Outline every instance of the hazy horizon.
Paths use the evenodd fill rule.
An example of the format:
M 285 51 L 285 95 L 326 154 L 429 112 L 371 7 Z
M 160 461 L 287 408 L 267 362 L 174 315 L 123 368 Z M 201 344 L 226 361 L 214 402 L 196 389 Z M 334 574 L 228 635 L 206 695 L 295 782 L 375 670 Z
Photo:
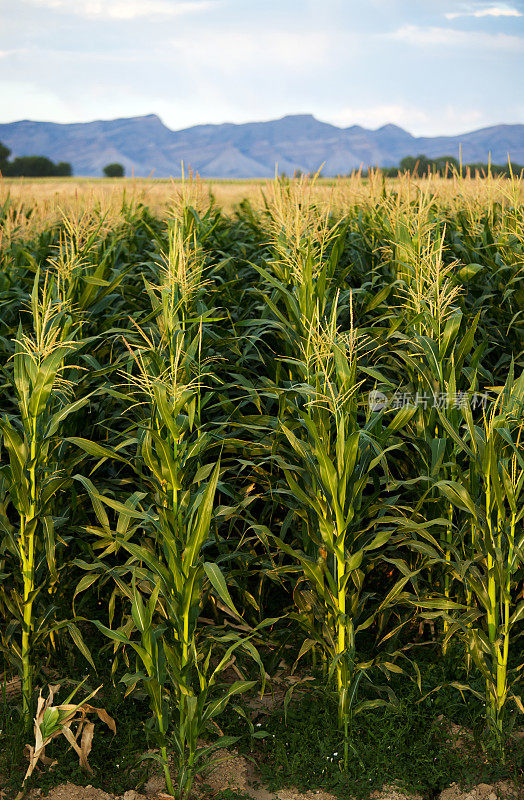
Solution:
M 70 123 L 158 114 L 169 128 L 179 130 L 197 125 L 265 121 L 299 113 L 310 113 L 320 120 L 345 128 L 357 124 L 373 130 L 391 122 L 418 136 L 454 135 L 497 124 L 524 123 L 524 100 L 514 96 L 524 72 L 524 0 L 500 3 L 453 0 L 370 0 L 365 4 L 352 0 L 185 0 L 18 0 L 0 0 L 3 22 L 0 34 L 0 122 L 26 119 Z
M 210 122 L 204 121 L 180 128 L 172 128 L 166 122 L 161 115 L 153 111 L 148 113 L 126 116 L 97 118 L 68 122 L 64 122 L 48 119 L 22 118 L 0 123 L 4 124 L 10 124 L 22 122 L 41 122 L 47 124 L 69 125 L 74 124 L 86 124 L 104 122 L 115 122 L 119 120 L 136 119 L 150 117 L 156 117 L 167 127 L 171 130 L 176 131 L 211 125 L 232 125 L 259 124 L 277 121 L 289 117 L 312 117 L 319 122 L 331 125 L 342 130 L 354 127 L 360 127 L 365 130 L 376 131 L 389 126 L 398 127 L 418 138 L 432 138 L 451 137 L 464 134 L 473 133 L 481 129 L 503 125 L 515 125 L 524 124 L 524 122 L 513 122 L 501 121 L 466 130 L 459 131 L 455 134 L 441 133 L 437 132 L 417 135 L 411 131 L 408 127 L 388 122 L 373 127 L 354 123 L 346 126 L 337 124 L 324 119 L 320 119 L 314 114 L 306 112 L 291 114 L 287 114 L 271 119 L 247 119 L 243 122 L 234 122 L 230 120 L 225 120 L 221 122 Z

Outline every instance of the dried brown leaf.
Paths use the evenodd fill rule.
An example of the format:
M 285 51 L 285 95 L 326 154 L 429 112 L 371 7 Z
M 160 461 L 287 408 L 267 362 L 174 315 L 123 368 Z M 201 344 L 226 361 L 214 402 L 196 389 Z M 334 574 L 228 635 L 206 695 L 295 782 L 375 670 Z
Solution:
M 104 722 L 110 729 L 116 735 L 116 725 L 115 720 L 104 710 L 106 709 L 92 707 L 94 708 L 90 709 L 97 714 L 100 720 Z
M 92 771 L 88 763 L 88 757 L 91 751 L 94 732 L 94 722 L 87 722 L 84 727 L 82 734 L 80 748 L 81 748 L 80 761 L 81 766 L 88 771 Z

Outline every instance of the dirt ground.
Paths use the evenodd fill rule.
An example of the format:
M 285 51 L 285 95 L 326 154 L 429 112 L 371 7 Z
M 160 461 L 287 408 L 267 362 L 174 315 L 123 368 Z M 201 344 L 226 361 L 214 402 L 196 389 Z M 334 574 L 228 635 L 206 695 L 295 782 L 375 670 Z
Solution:
M 210 784 L 205 787 L 200 787 L 195 794 L 195 800 L 212 800 L 225 788 L 235 788 L 253 800 L 337 800 L 334 796 L 322 791 L 313 791 L 302 793 L 292 789 L 287 789 L 271 792 L 262 787 L 258 788 L 251 786 L 237 787 L 235 782 L 220 787 Z M 48 794 L 46 800 L 170 800 L 170 796 L 161 791 L 147 794 L 142 794 L 134 790 L 129 790 L 122 796 L 110 795 L 91 786 L 83 787 L 68 783 L 57 787 Z M 522 800 L 523 795 L 517 791 L 516 787 L 504 782 L 494 784 L 481 784 L 464 791 L 454 784 L 440 794 L 438 800 Z M 407 794 L 394 787 L 384 787 L 383 791 L 372 794 L 373 800 L 427 800 L 419 795 Z M 33 794 L 31 800 L 42 796 Z
M 218 800 L 222 791 L 229 789 L 235 790 L 247 800 L 338 800 L 335 796 L 321 790 L 309 790 L 304 793 L 292 788 L 288 788 L 271 791 L 264 785 L 253 761 L 231 750 L 221 750 L 222 757 L 205 778 L 196 778 L 192 796 L 193 800 Z M 372 800 L 524 800 L 524 788 L 502 781 L 492 784 L 480 783 L 470 789 L 462 789 L 454 782 L 438 796 L 427 797 L 415 794 L 407 794 L 397 787 L 389 785 L 386 779 L 382 790 L 371 795 Z M 122 795 L 114 796 L 92 786 L 77 786 L 69 782 L 56 787 L 45 796 L 46 800 L 171 800 L 166 792 L 165 779 L 160 771 L 150 777 L 141 791 L 130 789 Z M 286 692 L 292 683 L 296 684 L 296 694 L 305 690 L 309 678 L 299 675 L 289 676 L 283 668 L 273 678 L 270 689 L 262 699 L 255 697 L 248 703 L 255 718 L 266 716 L 277 706 L 281 706 Z M 473 731 L 450 722 L 442 715 L 434 720 L 440 724 L 445 732 L 448 746 L 455 750 L 466 752 L 473 746 Z M 45 800 L 40 790 L 34 790 L 23 800 Z M 513 732 L 515 738 L 524 738 L 524 729 Z M 0 776 L 0 800 L 5 797 Z M 13 692 L 19 691 L 19 685 L 13 686 Z M 231 674 L 232 681 L 239 676 Z M 353 800 L 362 800 L 356 796 Z M 174 782 L 176 777 L 173 771 Z
M 326 792 L 313 790 L 303 793 L 293 789 L 283 789 L 273 792 L 262 785 L 255 768 L 249 760 L 232 751 L 212 770 L 205 780 L 195 783 L 194 800 L 215 800 L 224 789 L 236 790 L 252 800 L 337 800 L 334 796 Z M 169 800 L 170 796 L 165 793 L 165 784 L 162 775 L 154 775 L 147 782 L 141 793 L 131 789 L 122 796 L 110 795 L 91 786 L 83 787 L 69 783 L 58 786 L 47 795 L 47 800 Z M 505 782 L 494 784 L 480 784 L 467 790 L 462 790 L 455 783 L 441 793 L 438 800 L 524 800 L 524 793 L 518 791 L 515 786 Z M 428 800 L 418 795 L 405 793 L 394 786 L 385 785 L 381 792 L 375 792 L 372 796 L 373 800 Z M 28 800 L 39 800 L 43 797 L 39 791 L 32 793 Z

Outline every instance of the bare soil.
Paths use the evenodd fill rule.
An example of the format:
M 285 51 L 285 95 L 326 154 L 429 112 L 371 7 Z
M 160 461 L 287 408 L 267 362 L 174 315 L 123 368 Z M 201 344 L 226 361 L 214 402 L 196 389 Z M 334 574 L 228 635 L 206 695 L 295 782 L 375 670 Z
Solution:
M 215 800 L 225 788 L 235 790 L 253 800 L 337 800 L 334 796 L 325 792 L 312 790 L 302 793 L 292 788 L 271 791 L 262 784 L 255 767 L 248 759 L 231 750 L 225 756 L 211 771 L 204 780 L 195 781 L 194 800 Z M 160 774 L 155 774 L 147 782 L 141 793 L 131 789 L 122 796 L 111 795 L 91 786 L 83 787 L 68 783 L 54 788 L 47 796 L 47 800 L 170 800 L 166 793 L 164 779 Z M 508 782 L 501 782 L 493 784 L 480 784 L 465 791 L 454 783 L 440 794 L 439 800 L 524 800 L 524 792 Z M 382 791 L 373 793 L 372 800 L 428 800 L 418 794 L 407 794 L 397 787 L 385 785 Z M 39 800 L 44 797 L 39 790 L 31 794 L 28 800 Z

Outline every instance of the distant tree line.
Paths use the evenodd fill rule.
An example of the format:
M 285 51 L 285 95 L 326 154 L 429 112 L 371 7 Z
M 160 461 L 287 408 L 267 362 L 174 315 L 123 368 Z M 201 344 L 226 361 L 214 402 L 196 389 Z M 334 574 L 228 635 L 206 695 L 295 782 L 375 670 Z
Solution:
M 445 177 L 450 177 L 454 174 L 464 174 L 467 170 L 472 174 L 487 175 L 489 171 L 492 176 L 501 176 L 510 177 L 511 173 L 519 176 L 524 167 L 515 163 L 511 164 L 511 172 L 509 165 L 500 165 L 477 162 L 460 165 L 459 161 L 453 156 L 443 156 L 432 159 L 422 154 L 417 156 L 407 156 L 402 159 L 397 167 L 381 168 L 382 173 L 389 177 L 396 177 L 399 172 L 408 172 L 418 177 L 430 174 L 439 175 Z
M 56 164 L 49 159 L 43 156 L 21 156 L 9 161 L 11 150 L 0 142 L 0 171 L 3 176 L 8 177 L 39 177 L 68 176 L 72 176 L 72 168 L 70 162 L 60 162 Z
M 11 150 L 0 142 L 0 174 L 5 177 L 63 177 L 72 176 L 72 165 L 68 162 L 61 162 L 55 163 L 45 156 L 28 156 L 16 157 L 10 162 Z M 106 165 L 103 170 L 105 177 L 124 177 L 125 173 L 124 166 L 117 162 Z
M 524 166 L 514 163 L 504 165 L 490 164 L 483 162 L 477 162 L 460 165 L 459 160 L 452 156 L 443 156 L 435 158 L 430 158 L 422 154 L 417 156 L 407 156 L 402 159 L 398 166 L 379 168 L 380 172 L 387 177 L 397 177 L 399 173 L 410 173 L 415 176 L 420 177 L 430 174 L 450 178 L 455 174 L 467 174 L 484 176 L 488 175 L 510 177 L 511 175 L 520 176 L 524 170 Z M 298 169 L 293 172 L 292 176 L 288 176 L 286 172 L 280 172 L 280 177 L 284 179 L 291 177 L 300 178 L 303 173 Z M 369 176 L 369 170 L 365 169 L 361 171 L 364 177 Z M 321 171 L 320 176 L 325 178 Z
M 104 176 L 114 178 L 124 177 L 125 171 L 123 165 L 119 163 L 115 162 L 105 166 L 103 169 Z

